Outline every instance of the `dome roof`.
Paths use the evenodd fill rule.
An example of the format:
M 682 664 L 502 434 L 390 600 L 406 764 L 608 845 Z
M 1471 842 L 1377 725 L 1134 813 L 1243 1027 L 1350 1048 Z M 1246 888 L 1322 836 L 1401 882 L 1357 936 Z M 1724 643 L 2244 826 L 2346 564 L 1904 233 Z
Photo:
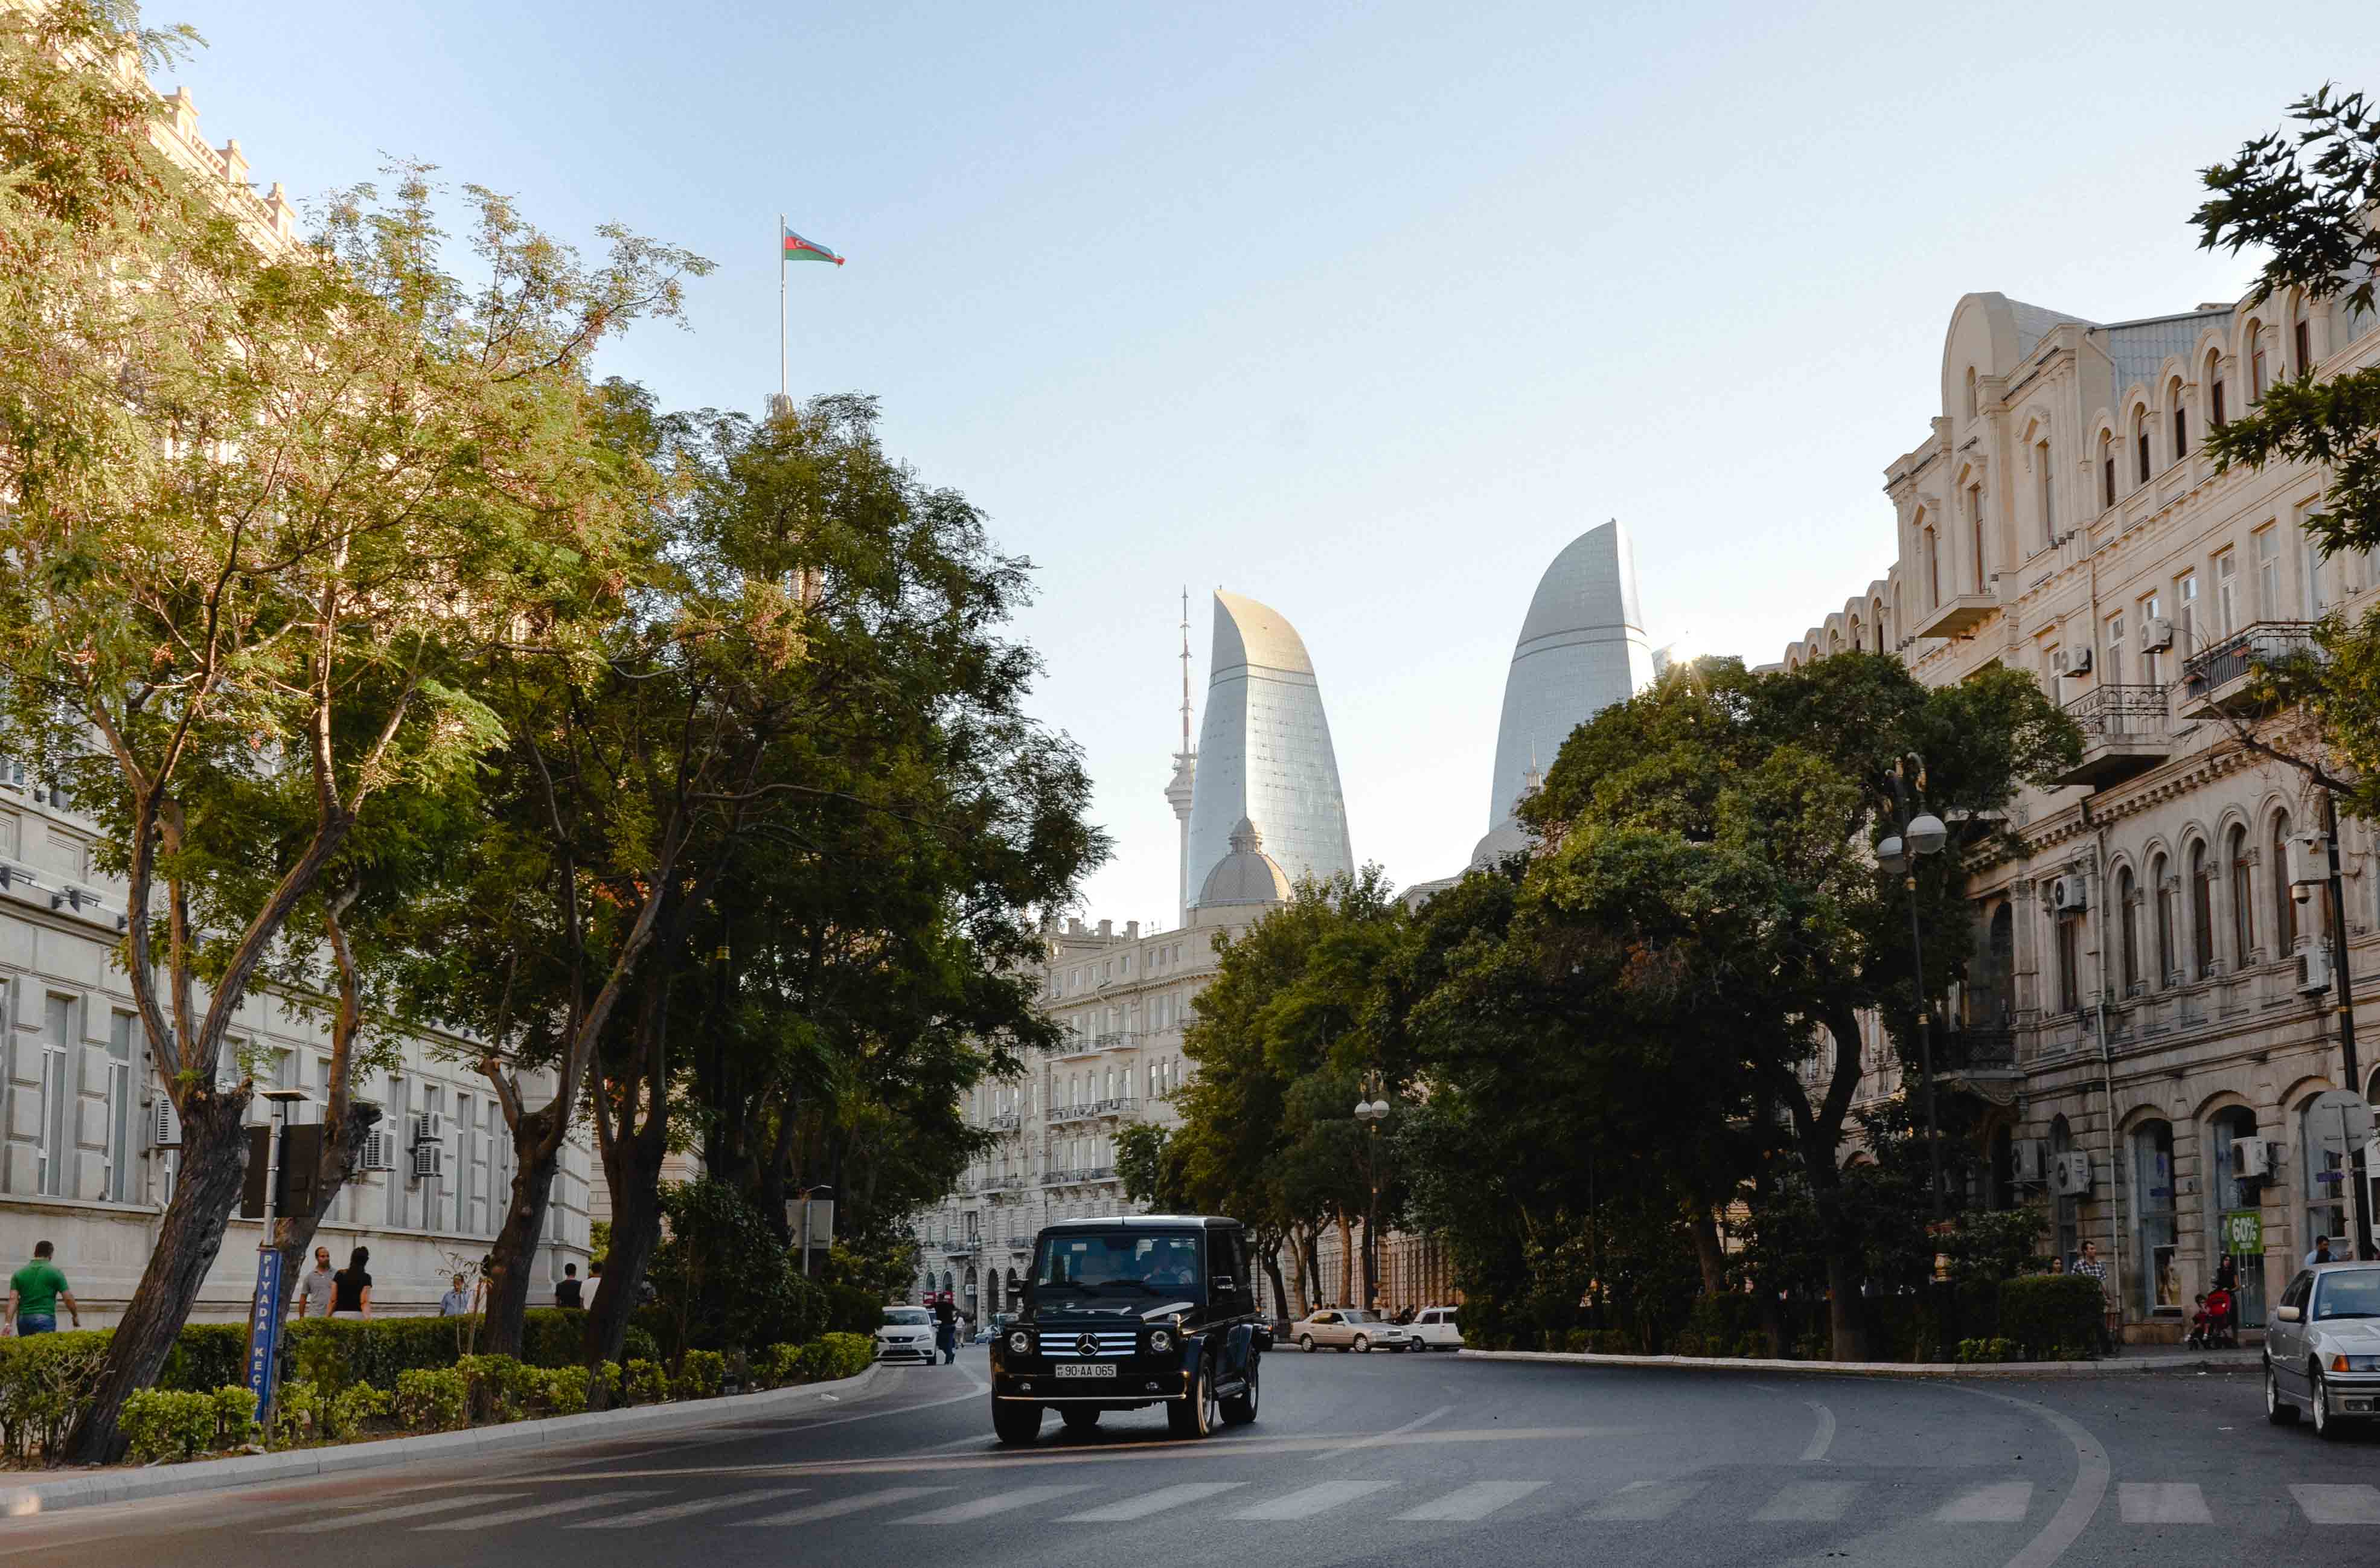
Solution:
M 1249 818 L 1240 818 L 1229 836 L 1230 851 L 1208 876 L 1196 903 L 1199 907 L 1281 904 L 1291 899 L 1291 886 L 1280 865 L 1261 851 L 1262 837 Z
M 1536 845 L 1534 836 L 1514 822 L 1507 821 L 1493 829 L 1478 842 L 1474 850 L 1469 864 L 1473 869 L 1493 869 L 1510 857 L 1530 855 Z

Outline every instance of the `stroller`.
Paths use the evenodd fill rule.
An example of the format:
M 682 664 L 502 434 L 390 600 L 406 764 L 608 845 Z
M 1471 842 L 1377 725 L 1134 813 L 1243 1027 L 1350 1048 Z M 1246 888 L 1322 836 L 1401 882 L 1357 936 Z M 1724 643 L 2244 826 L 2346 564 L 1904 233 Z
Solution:
M 2231 1291 L 2219 1284 L 2206 1295 L 2204 1307 L 2206 1318 L 2205 1348 L 2237 1348 L 2239 1343 L 2236 1299 Z

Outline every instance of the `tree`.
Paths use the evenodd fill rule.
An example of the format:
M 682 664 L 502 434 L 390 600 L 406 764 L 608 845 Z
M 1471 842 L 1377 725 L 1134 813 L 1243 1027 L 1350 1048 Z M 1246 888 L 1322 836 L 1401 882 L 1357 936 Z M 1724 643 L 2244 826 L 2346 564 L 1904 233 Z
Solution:
M 585 356 L 638 314 L 673 314 L 689 258 L 613 230 L 612 264 L 588 273 L 480 191 L 475 241 L 492 281 L 473 290 L 443 274 L 427 181 L 408 170 L 393 204 L 373 209 L 368 189 L 336 205 L 317 247 L 258 246 L 215 192 L 193 185 L 147 142 L 157 107 L 137 73 L 112 68 L 131 44 L 112 16 L 69 4 L 10 15 L 0 38 L 0 100 L 55 116 L 12 126 L 38 176 L 0 188 L 0 486 L 14 496 L 0 540 L 15 568 L 0 583 L 0 672 L 9 738 L 107 832 L 103 867 L 127 881 L 126 966 L 151 1059 L 185 1127 L 181 1171 L 156 1242 L 68 1449 L 84 1462 L 114 1457 L 122 1399 L 153 1379 L 219 1246 L 245 1163 L 249 1076 L 223 1056 L 226 1027 L 275 947 L 392 784 L 454 780 L 491 741 L 493 717 L 467 675 L 484 653 L 549 610 L 563 578 L 606 553 L 605 518 L 587 502 L 573 433 Z M 218 873 L 243 859 L 226 795 L 277 779 L 302 790 L 311 816 L 269 879 Z

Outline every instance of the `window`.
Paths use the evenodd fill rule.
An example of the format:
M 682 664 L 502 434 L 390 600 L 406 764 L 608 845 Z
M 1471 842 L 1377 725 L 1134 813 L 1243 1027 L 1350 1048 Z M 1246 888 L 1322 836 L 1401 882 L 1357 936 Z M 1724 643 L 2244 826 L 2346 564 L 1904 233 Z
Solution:
M 2209 385 L 2210 406 L 2210 428 L 2219 427 L 2227 423 L 2226 387 L 2221 373 L 2219 354 L 2210 351 L 2205 367 L 2205 378 Z
M 1929 607 L 1938 608 L 1942 601 L 1940 574 L 1937 536 L 1934 529 L 1927 528 L 1923 530 L 1921 537 L 1922 557 L 1928 585 Z
M 1967 417 L 1972 419 L 1979 416 L 1979 397 L 1978 378 L 1975 369 L 1970 366 L 1965 372 L 1966 409 Z
M 1983 502 L 1979 486 L 1970 486 L 1967 492 L 1967 506 L 1969 531 L 1973 546 L 1973 591 L 1980 593 L 1987 591 L 1988 578 L 1987 573 Z
M 2268 848 L 2277 946 L 2273 957 L 2284 960 L 2295 952 L 2298 938 L 2297 908 L 2288 879 L 2287 842 L 2290 833 L 2290 821 L 2286 813 L 2277 813 L 2274 819 Z
M 2261 620 L 2277 620 L 2288 618 L 2282 606 L 2279 576 L 2278 537 L 2277 529 L 2268 525 L 2252 536 L 2257 577 L 2257 614 Z
M 2048 442 L 2045 440 L 2035 446 L 2035 463 L 2037 474 L 2039 513 L 2045 548 L 2055 541 L 2056 529 L 2053 480 L 2051 468 L 2051 449 Z
M 2255 947 L 2252 872 L 2246 827 L 2235 825 L 2229 836 L 2229 867 L 2235 967 L 2243 970 L 2252 965 Z
M 2240 1174 L 2242 1164 L 2237 1146 L 2258 1136 L 2253 1112 L 2236 1106 L 2217 1112 L 2207 1125 L 2213 1175 L 2206 1212 L 2210 1231 L 2209 1256 L 2231 1256 L 2239 1285 L 2239 1323 L 2242 1328 L 2264 1325 L 2265 1265 L 2262 1254 L 2230 1254 L 2226 1218 L 2258 1211 L 2261 1200 L 2257 1190 Z
M 2102 677 L 2107 685 L 2121 685 L 2123 681 L 2126 621 L 2124 614 L 2119 614 L 2109 617 L 2107 623 L 2106 655 Z
M 2168 386 L 2168 400 L 2171 407 L 2172 449 L 2169 460 L 2179 462 L 2188 452 L 2187 415 L 2182 383 L 2177 379 Z
M 2137 1257 L 2142 1266 L 2136 1302 L 2143 1316 L 2159 1313 L 2180 1313 L 2182 1300 L 2176 1265 L 2178 1244 L 2174 1197 L 2172 1134 L 2169 1123 L 2155 1121 L 2143 1124 L 2131 1136 L 2134 1166 L 2133 1198 Z
M 106 1087 L 106 1125 L 107 1151 L 103 1175 L 103 1195 L 108 1202 L 130 1202 L 130 1175 L 135 1149 L 133 1134 L 135 1090 L 133 1042 L 135 1015 L 117 1011 L 111 1015 Z
M 2057 1195 L 2054 1199 L 2055 1243 L 2058 1258 L 2070 1260 L 2079 1249 L 2079 1198 L 2070 1195 Z M 2049 1151 L 2054 1158 L 2073 1152 L 2073 1141 L 2069 1120 L 2061 1113 L 2052 1120 L 2048 1139 Z
M 2155 905 L 2155 933 L 2158 983 L 2168 986 L 2178 979 L 2178 954 L 2175 938 L 2175 891 L 2172 887 L 2168 861 L 2161 853 L 2152 863 L 2151 880 Z
M 2176 582 L 2179 605 L 2176 649 L 2180 656 L 2186 657 L 2197 649 L 2196 618 L 2199 595 L 2199 581 L 2193 571 L 2181 577 Z
M 2301 377 L 2310 373 L 2313 367 L 2313 358 L 2311 345 L 2310 321 L 2301 314 L 2293 324 L 2293 341 L 2296 374 Z
M 2103 507 L 2113 507 L 2116 498 L 2116 461 L 2114 439 L 2111 432 L 2103 430 L 2100 436 L 2100 463 L 2103 484 Z
M 47 998 L 37 1112 L 36 1191 L 44 1197 L 78 1197 L 71 1175 L 73 1119 L 68 1112 L 75 1090 L 70 1061 L 77 1040 L 76 999 L 53 994 Z
M 2138 966 L 2138 929 L 2139 891 L 2131 869 L 2127 866 L 2119 871 L 2118 881 L 2119 936 L 2120 974 L 2127 996 L 2138 994 L 2142 988 Z
M 2145 630 L 2153 622 L 2162 617 L 2164 613 L 2160 597 L 2153 594 L 2143 599 L 2138 605 L 2139 621 Z M 2160 684 L 2159 665 L 2160 653 L 2153 649 L 2143 649 L 2143 682 L 2152 686 Z
M 2347 1232 L 2345 1210 L 2347 1185 L 2341 1176 L 2343 1155 L 2323 1150 L 2313 1121 L 2311 1100 L 2300 1111 L 2306 1222 L 2303 1247 L 2310 1252 L 2317 1239 L 2327 1236 L 2333 1239 L 2335 1255 L 2343 1258 L 2351 1255 L 2343 1244 Z
M 2228 637 L 2240 629 L 2236 552 L 2227 550 L 2215 559 L 2216 591 L 2214 607 L 2216 637 Z
M 2058 1011 L 2066 1013 L 2079 1012 L 2082 1004 L 2079 987 L 2081 916 L 2077 915 L 2055 916 L 2058 963 Z
M 2212 911 L 2212 892 L 2216 869 L 2204 840 L 2192 844 L 2190 853 L 2193 975 L 2202 979 L 2214 974 L 2216 963 Z
M 2132 438 L 2136 455 L 2136 483 L 2145 484 L 2151 479 L 2151 460 L 2147 410 L 2144 406 L 2135 406 Z

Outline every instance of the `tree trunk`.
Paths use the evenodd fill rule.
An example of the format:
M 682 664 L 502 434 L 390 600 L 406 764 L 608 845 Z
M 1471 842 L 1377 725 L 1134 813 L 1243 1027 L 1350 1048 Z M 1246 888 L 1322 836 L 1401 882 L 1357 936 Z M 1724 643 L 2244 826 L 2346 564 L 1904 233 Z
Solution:
M 1859 1283 L 1851 1258 L 1839 1248 L 1830 1249 L 1826 1264 L 1829 1294 L 1829 1326 L 1833 1359 L 1843 1361 L 1862 1361 L 1866 1359 L 1863 1324 L 1858 1294 Z
M 1323 1286 L 1318 1259 L 1318 1226 L 1310 1226 L 1305 1231 L 1303 1246 L 1305 1268 L 1305 1285 L 1310 1296 L 1305 1306 L 1308 1311 L 1313 1311 Z
M 1342 1287 L 1340 1303 L 1342 1307 L 1351 1307 L 1356 1305 L 1354 1290 L 1354 1261 L 1352 1221 L 1347 1213 L 1342 1210 L 1337 1215 L 1337 1223 L 1342 1247 Z
M 1262 1254 L 1262 1266 L 1271 1284 L 1277 1311 L 1283 1317 L 1296 1316 L 1291 1310 L 1291 1298 L 1286 1288 L 1281 1269 L 1280 1257 L 1283 1237 L 1273 1234 Z
M 484 1353 L 520 1356 L 525 1340 L 525 1318 L 530 1283 L 564 1139 L 555 1125 L 567 1112 L 556 1100 L 537 1111 L 523 1113 L 515 1131 L 516 1168 L 504 1224 L 490 1249 L 480 1341 Z
M 589 1309 L 586 1330 L 589 1362 L 619 1360 L 645 1272 L 659 1244 L 662 1223 L 658 1182 L 666 1149 L 665 1140 L 655 1133 L 616 1139 L 603 1161 L 613 1209 L 612 1241 L 602 1285 Z
M 175 1190 L 145 1270 L 110 1342 L 91 1400 L 77 1419 L 65 1446 L 69 1464 L 113 1464 L 127 1446 L 118 1424 L 123 1404 L 132 1392 L 155 1383 L 223 1244 L 227 1222 L 240 1197 L 247 1162 L 246 1114 L 251 1097 L 245 1085 L 232 1089 L 193 1088 L 186 1093 L 181 1107 L 184 1145 Z
M 1700 1270 L 1703 1292 L 1707 1295 L 1717 1296 L 1726 1290 L 1725 1256 L 1715 1216 L 1711 1209 L 1697 1199 L 1690 1204 L 1688 1228 L 1692 1236 Z

